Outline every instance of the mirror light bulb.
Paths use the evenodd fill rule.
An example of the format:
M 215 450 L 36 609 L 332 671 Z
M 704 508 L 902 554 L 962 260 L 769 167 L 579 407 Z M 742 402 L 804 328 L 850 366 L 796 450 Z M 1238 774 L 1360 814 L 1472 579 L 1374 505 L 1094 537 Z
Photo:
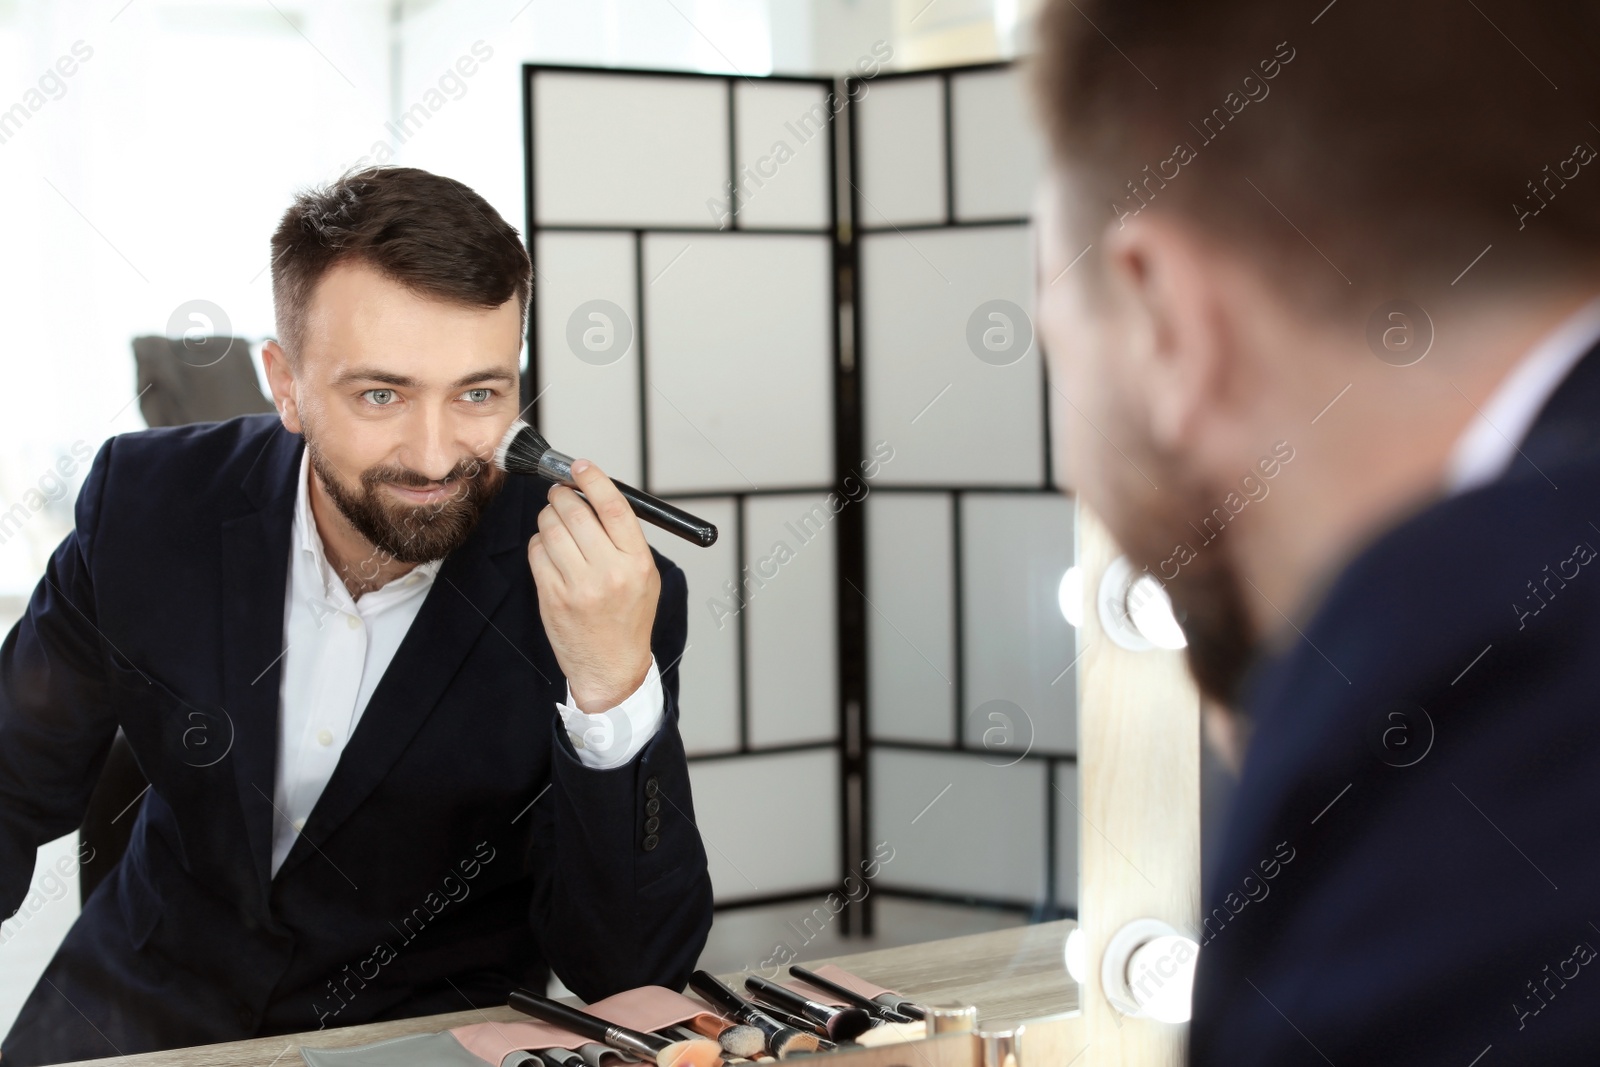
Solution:
M 1075 628 L 1080 628 L 1083 622 L 1084 608 L 1083 573 L 1079 566 L 1072 565 L 1064 573 L 1060 581 L 1058 591 L 1058 604 L 1064 619 Z
M 1137 579 L 1130 587 L 1126 597 L 1129 618 L 1140 633 L 1153 644 L 1163 649 L 1176 650 L 1186 647 L 1186 638 L 1173 613 L 1170 600 L 1159 582 L 1152 576 L 1145 574 Z
M 1064 947 L 1065 965 L 1070 977 L 1077 983 L 1081 985 L 1085 983 L 1086 968 L 1086 952 L 1085 939 L 1081 927 L 1075 927 L 1069 932 Z
M 1128 987 L 1140 1009 L 1140 1015 L 1166 1023 L 1184 1023 L 1190 1020 L 1194 977 L 1198 947 L 1191 938 L 1175 934 L 1152 938 L 1139 946 L 1128 960 L 1127 971 Z

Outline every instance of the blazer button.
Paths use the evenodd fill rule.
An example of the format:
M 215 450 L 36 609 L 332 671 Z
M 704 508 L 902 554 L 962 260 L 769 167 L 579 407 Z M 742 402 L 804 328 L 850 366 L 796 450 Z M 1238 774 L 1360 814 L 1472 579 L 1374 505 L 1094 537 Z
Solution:
M 644 792 L 648 798 L 655 798 L 659 792 L 659 784 L 658 780 L 655 776 L 651 776 L 646 779 L 644 787 Z
M 646 801 L 644 809 L 647 816 L 653 816 L 657 815 L 660 809 L 660 803 L 658 799 L 653 798 Z
M 242 1001 L 237 1001 L 235 1005 L 238 1020 L 241 1026 L 248 1028 L 253 1028 L 255 1024 L 255 1014 L 251 1007 Z
M 645 821 L 644 828 L 647 834 L 654 836 L 659 829 L 660 823 L 659 818 L 652 816 Z
M 646 851 L 652 851 L 659 845 L 659 837 L 653 833 L 646 836 L 642 842 L 642 848 Z

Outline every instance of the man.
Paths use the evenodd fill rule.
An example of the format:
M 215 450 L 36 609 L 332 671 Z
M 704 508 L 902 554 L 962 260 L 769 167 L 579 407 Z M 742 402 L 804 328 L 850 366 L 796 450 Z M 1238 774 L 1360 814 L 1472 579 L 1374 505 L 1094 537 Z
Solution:
M 468 187 L 415 169 L 371 169 L 296 198 L 273 238 L 273 291 L 280 336 L 263 353 L 277 414 L 118 436 L 102 446 L 77 500 L 76 528 L 55 553 L 23 619 L 0 648 L 0 913 L 11 914 L 25 897 L 37 845 L 75 829 L 119 725 L 149 782 L 124 860 L 90 898 L 3 1045 L 6 1064 L 49 1063 L 502 1004 L 515 984 L 542 988 L 549 967 L 586 1000 L 649 982 L 682 987 L 710 928 L 709 881 L 676 720 L 687 605 L 683 572 L 650 550 L 624 499 L 596 465 L 573 464 L 582 492 L 500 472 L 489 461 L 519 409 L 519 353 L 530 290 L 530 263 L 516 231 Z
M 1102 516 L 1135 565 L 1160 576 L 1182 618 L 1199 687 L 1234 712 L 1212 726 L 1244 760 L 1216 875 L 1204 893 L 1190 1054 L 1199 1065 L 1589 1063 L 1600 1028 L 1600 388 L 1600 64 L 1600 8 L 1575 0 L 1512 8 L 1502 3 L 1230 0 L 1209 4 L 1057 0 L 1040 19 L 1039 99 L 1052 145 L 1052 179 L 1042 196 L 1039 314 L 1056 384 L 1069 398 L 1063 456 L 1077 493 Z

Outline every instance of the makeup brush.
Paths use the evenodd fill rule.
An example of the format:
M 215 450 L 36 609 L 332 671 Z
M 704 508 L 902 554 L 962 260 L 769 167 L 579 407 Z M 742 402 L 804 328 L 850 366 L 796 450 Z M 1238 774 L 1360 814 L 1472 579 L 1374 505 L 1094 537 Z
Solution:
M 723 1044 L 720 1034 L 713 1038 L 722 1044 L 726 1064 L 740 1064 L 766 1058 L 764 1037 L 757 1028 L 736 1024 L 732 1026 L 721 1025 L 721 1032 L 728 1034 L 728 1044 Z M 669 1029 L 685 1037 L 713 1036 L 704 1030 L 692 1027 L 686 1022 Z M 748 1054 L 730 1049 L 728 1045 L 752 1049 Z M 657 1031 L 665 1035 L 669 1030 Z
M 757 1005 L 759 1010 L 783 1024 L 806 1033 L 817 1036 L 820 1051 L 831 1051 L 837 1049 L 838 1045 L 826 1037 L 826 1029 L 819 1024 L 807 1019 L 794 1015 L 768 1004 Z
M 512 991 L 508 999 L 509 1006 L 528 1015 L 581 1036 L 639 1056 L 662 1067 L 720 1067 L 722 1061 L 719 1045 L 704 1039 L 675 1041 L 619 1026 L 529 990 L 519 988 Z
M 540 476 L 566 486 L 575 487 L 571 469 L 574 459 L 553 449 L 542 435 L 525 421 L 518 419 L 509 427 L 495 451 L 494 465 L 509 473 Z M 703 547 L 708 547 L 716 541 L 719 532 L 714 525 L 656 497 L 618 481 L 614 484 L 640 519 Z
M 826 978 L 807 968 L 799 965 L 790 965 L 789 970 L 791 975 L 820 990 L 847 1002 L 886 1022 L 914 1022 L 914 1016 L 866 997 L 839 983 Z
M 784 986 L 755 975 L 748 975 L 745 981 L 745 987 L 759 998 L 810 1020 L 824 1027 L 829 1038 L 837 1042 L 851 1040 L 872 1027 L 873 1019 L 865 1010 L 855 1007 L 839 1008 L 809 999 Z
M 687 1027 L 700 1035 L 716 1040 L 727 1055 L 749 1059 L 761 1053 L 766 1044 L 766 1036 L 756 1027 L 741 1023 L 712 1022 L 708 1016 L 691 1020 Z
M 719 1012 L 737 1022 L 756 1027 L 763 1033 L 767 1049 L 778 1059 L 785 1059 L 798 1053 L 809 1053 L 819 1051 L 819 1040 L 816 1036 L 785 1025 L 772 1018 L 740 996 L 708 972 L 699 969 L 690 976 L 689 986 Z

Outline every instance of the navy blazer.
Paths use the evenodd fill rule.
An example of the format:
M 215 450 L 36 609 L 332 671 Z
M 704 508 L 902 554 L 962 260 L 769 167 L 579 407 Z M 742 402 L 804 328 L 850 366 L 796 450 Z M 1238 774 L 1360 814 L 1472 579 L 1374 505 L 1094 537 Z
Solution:
M 1244 701 L 1255 727 L 1204 914 L 1190 1039 L 1192 1063 L 1227 1067 L 1392 1064 L 1471 1065 L 1589 1063 L 1600 1054 L 1600 587 L 1600 353 L 1592 349 L 1547 402 L 1508 471 L 1489 485 L 1432 503 L 1367 546 L 1338 576 L 1299 637 L 1251 671 Z
M 509 477 L 466 542 L 446 559 L 295 844 L 274 878 L 270 861 L 290 534 L 303 441 L 267 414 L 212 423 L 118 435 L 101 447 L 76 501 L 76 528 L 55 551 L 23 617 L 0 647 L 0 915 L 14 914 L 28 893 L 37 846 L 76 829 L 119 725 L 149 782 L 125 856 L 90 898 L 2 1046 L 8 1066 L 123 1054 L 505 1003 L 514 984 L 542 985 L 549 966 L 586 1001 L 648 982 L 682 988 L 710 929 L 711 889 L 678 728 L 678 660 L 686 647 L 687 593 L 683 571 L 658 554 L 662 596 L 651 639 L 667 698 L 661 730 L 629 765 L 601 771 L 580 764 L 556 709 L 566 685 L 542 625 L 525 548 L 550 483 Z

